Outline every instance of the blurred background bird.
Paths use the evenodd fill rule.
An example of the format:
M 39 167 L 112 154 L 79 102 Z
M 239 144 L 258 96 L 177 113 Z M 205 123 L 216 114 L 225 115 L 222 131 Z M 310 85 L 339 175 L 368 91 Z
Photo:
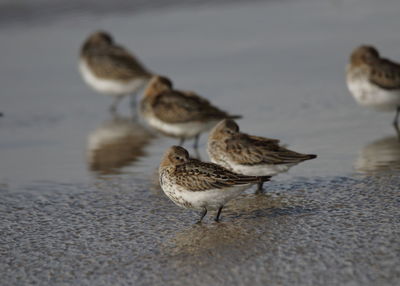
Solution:
M 372 46 L 363 45 L 355 49 L 350 56 L 350 61 L 347 67 L 347 84 L 351 93 L 360 105 L 371 107 L 383 111 L 397 111 L 393 123 L 400 139 L 400 132 L 398 124 L 400 109 L 400 64 L 381 57 L 377 49 Z
M 85 82 L 95 90 L 100 93 L 116 97 L 109 110 L 115 112 L 118 104 L 123 97 L 132 94 L 131 104 L 134 111 L 136 108 L 136 101 L 135 96 L 145 85 L 152 76 L 151 72 L 130 52 L 122 46 L 115 43 L 111 35 L 104 31 L 97 31 L 89 36 L 84 43 L 81 49 L 79 67 L 82 76 Z

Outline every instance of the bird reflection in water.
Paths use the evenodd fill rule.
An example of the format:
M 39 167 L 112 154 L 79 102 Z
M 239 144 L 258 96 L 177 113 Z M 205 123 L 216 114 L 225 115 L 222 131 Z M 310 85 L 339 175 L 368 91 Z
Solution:
M 114 114 L 112 119 L 106 121 L 88 136 L 88 163 L 89 169 L 100 174 L 117 174 L 121 172 L 120 169 L 130 164 L 146 154 L 144 149 L 154 136 L 147 129 L 131 118 Z
M 368 144 L 361 149 L 355 163 L 355 167 L 356 171 L 361 173 L 370 174 L 378 173 L 388 171 L 400 171 L 400 142 L 397 136 L 393 136 L 391 137 L 386 137 L 375 141 Z

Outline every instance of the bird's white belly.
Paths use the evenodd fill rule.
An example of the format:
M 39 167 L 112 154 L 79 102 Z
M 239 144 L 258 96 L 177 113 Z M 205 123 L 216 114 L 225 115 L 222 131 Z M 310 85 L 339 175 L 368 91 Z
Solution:
M 376 85 L 372 84 L 365 78 L 354 78 L 347 80 L 348 87 L 350 91 L 358 103 L 361 105 L 384 111 L 392 111 L 396 109 L 400 104 L 400 90 L 385 90 Z
M 137 91 L 144 86 L 146 82 L 146 78 L 137 78 L 126 82 L 114 80 L 100 78 L 95 75 L 90 69 L 84 60 L 80 60 L 79 67 L 80 71 L 85 82 L 95 90 L 100 93 L 117 96 L 118 95 L 125 95 L 133 93 Z
M 147 118 L 149 125 L 171 136 L 177 137 L 192 138 L 199 134 L 208 130 L 212 128 L 216 123 L 215 121 L 209 122 L 200 122 L 196 121 L 184 123 L 168 123 L 160 120 L 156 117 L 150 114 Z
M 248 165 L 236 164 L 232 162 L 229 162 L 230 167 L 233 172 L 245 175 L 254 176 L 271 176 L 276 175 L 280 173 L 288 171 L 292 166 L 297 165 L 295 164 L 282 164 L 274 165 L 270 164 L 254 165 L 252 166 Z
M 171 183 L 166 177 L 163 177 L 160 182 L 160 184 L 165 194 L 176 204 L 180 206 L 185 208 L 198 209 L 198 210 L 206 208 L 208 210 L 215 210 L 224 205 L 230 200 L 237 196 L 250 186 L 250 184 L 243 185 L 231 187 L 224 189 L 212 189 L 205 191 L 199 191 L 195 192 L 187 190 L 179 185 Z
M 251 176 L 272 176 L 287 171 L 293 166 L 297 164 L 288 164 L 270 165 L 272 164 L 252 165 L 254 166 L 248 165 L 238 164 L 233 162 L 226 157 L 222 156 L 221 158 L 217 158 L 209 152 L 209 156 L 212 162 L 219 165 L 224 167 L 236 173 Z

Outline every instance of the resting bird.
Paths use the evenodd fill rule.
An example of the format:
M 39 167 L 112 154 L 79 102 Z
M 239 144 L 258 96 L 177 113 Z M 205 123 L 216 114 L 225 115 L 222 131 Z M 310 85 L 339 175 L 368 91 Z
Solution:
M 186 139 L 194 138 L 194 148 L 198 148 L 198 142 L 200 134 L 209 130 L 218 122 L 222 119 L 227 118 L 240 118 L 241 116 L 229 114 L 212 105 L 208 100 L 198 95 L 193 92 L 183 91 L 173 89 L 172 83 L 167 77 L 155 76 L 151 80 L 146 88 L 141 104 L 141 113 L 148 123 L 151 126 L 167 136 L 180 138 L 180 145 L 182 145 Z
M 81 49 L 80 60 L 79 65 L 80 71 L 85 82 L 95 90 L 103 94 L 115 96 L 115 99 L 110 109 L 115 112 L 119 101 L 125 96 L 131 94 L 135 95 L 149 80 L 152 76 L 151 72 L 144 67 L 130 52 L 123 47 L 116 44 L 110 34 L 103 31 L 98 31 L 89 36 L 84 43 Z M 132 100 L 133 108 L 135 108 L 135 99 L 133 96 Z
M 203 211 L 198 223 L 200 223 L 209 210 L 218 210 L 214 221 L 219 221 L 219 219 L 222 209 L 227 202 L 237 196 L 251 185 L 270 180 L 268 176 L 259 177 L 242 175 L 234 173 L 216 164 L 202 162 L 196 159 L 190 159 L 187 150 L 179 146 L 171 146 L 165 153 L 160 164 L 159 171 L 159 178 L 161 187 L 167 196 L 176 204 L 181 207 L 194 209 Z
M 208 140 L 207 151 L 211 161 L 239 174 L 255 176 L 272 176 L 282 172 L 286 172 L 291 167 L 303 161 L 312 159 L 318 157 L 315 155 L 297 153 L 279 145 L 279 140 L 249 135 L 240 132 L 239 127 L 235 121 L 229 119 L 222 121 L 216 125 L 210 133 Z M 258 191 L 262 190 L 263 183 L 261 181 L 258 186 Z
M 390 60 L 380 57 L 379 52 L 372 46 L 360 46 L 352 52 L 349 63 L 347 67 L 347 84 L 351 93 L 360 105 L 366 106 L 385 111 L 397 111 L 393 123 L 393 124 L 399 136 L 400 134 L 398 123 L 400 108 L 400 65 Z

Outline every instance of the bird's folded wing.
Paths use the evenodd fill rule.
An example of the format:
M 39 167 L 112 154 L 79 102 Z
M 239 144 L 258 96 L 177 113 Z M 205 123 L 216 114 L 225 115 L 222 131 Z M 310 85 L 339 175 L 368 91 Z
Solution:
M 287 149 L 279 145 L 277 141 L 267 139 L 268 138 L 256 137 L 256 139 L 251 136 L 243 134 L 243 135 L 234 137 L 227 141 L 227 154 L 233 162 L 245 165 L 255 165 L 264 164 L 273 165 L 297 163 L 311 158 L 310 155 L 298 153 Z
M 161 120 L 170 123 L 186 123 L 192 121 L 199 121 L 222 118 L 226 117 L 227 114 L 211 104 L 206 100 L 192 93 L 188 95 L 178 91 L 172 90 L 161 93 L 158 95 L 152 106 L 154 114 Z
M 191 161 L 176 168 L 175 173 L 176 183 L 186 188 L 187 189 L 195 192 L 200 191 L 205 191 L 213 189 L 221 189 L 231 187 L 237 185 L 252 184 L 267 180 L 268 180 L 268 177 L 262 178 L 237 174 L 229 171 L 215 164 L 203 162 L 193 159 Z
M 90 61 L 96 66 L 95 72 L 98 76 L 106 78 L 109 77 L 116 78 L 120 80 L 129 80 L 134 77 L 145 76 L 149 75 L 149 71 L 131 54 L 123 48 L 118 46 L 116 46 L 101 53 L 95 54 L 97 56 L 91 57 Z
M 383 59 L 373 67 L 372 66 L 372 70 L 370 74 L 370 81 L 375 84 L 382 88 L 389 89 L 400 89 L 400 65 L 389 60 Z
M 262 144 L 264 144 L 265 141 L 269 142 L 278 143 L 281 141 L 278 139 L 264 137 L 249 135 L 245 134 L 249 137 L 254 141 L 256 142 L 258 141 Z

